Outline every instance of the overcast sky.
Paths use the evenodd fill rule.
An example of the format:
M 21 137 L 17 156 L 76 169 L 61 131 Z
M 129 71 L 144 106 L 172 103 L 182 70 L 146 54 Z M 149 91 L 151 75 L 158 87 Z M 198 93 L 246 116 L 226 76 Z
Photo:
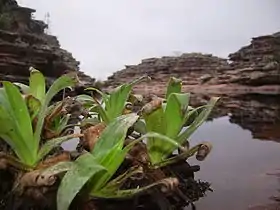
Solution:
M 50 13 L 50 29 L 52 34 L 57 36 L 63 48 L 73 53 L 74 57 L 81 62 L 81 70 L 98 79 L 104 79 L 115 71 L 120 70 L 127 64 L 138 64 L 143 58 L 173 55 L 177 52 L 197 52 L 212 53 L 216 55 L 225 57 L 230 53 L 236 51 L 243 46 L 249 44 L 251 37 L 273 33 L 280 30 L 280 0 L 46 0 L 18 0 L 22 5 L 31 7 L 37 10 L 35 17 L 43 20 L 46 14 Z

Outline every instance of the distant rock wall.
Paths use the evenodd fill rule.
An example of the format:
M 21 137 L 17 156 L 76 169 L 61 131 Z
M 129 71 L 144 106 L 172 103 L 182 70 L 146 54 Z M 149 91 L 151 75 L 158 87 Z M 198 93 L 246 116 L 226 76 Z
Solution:
M 229 82 L 250 85 L 254 86 L 265 85 L 269 85 L 280 84 L 280 34 L 278 33 L 272 34 L 274 35 L 261 36 L 253 38 L 250 45 L 243 47 L 238 51 L 229 55 L 230 62 L 230 66 L 234 70 L 228 73 L 231 77 Z
M 125 69 L 114 73 L 106 82 L 107 90 L 110 90 L 118 85 L 132 80 L 146 74 L 152 77 L 152 81 L 148 83 L 141 83 L 133 89 L 138 93 L 147 93 L 162 94 L 163 89 L 171 76 L 182 78 L 185 91 L 196 92 L 201 92 L 205 91 L 220 94 L 224 92 L 229 93 L 240 93 L 253 92 L 270 93 L 272 92 L 280 94 L 280 36 L 277 32 L 276 34 L 253 38 L 250 45 L 243 47 L 235 53 L 230 54 L 228 59 L 219 58 L 210 54 L 192 53 L 185 53 L 178 57 L 172 56 L 168 57 L 144 59 L 139 65 L 127 65 Z
M 252 38 L 251 43 L 247 46 L 243 47 L 238 51 L 229 55 L 227 59 L 220 58 L 209 54 L 193 53 L 185 53 L 178 57 L 172 56 L 168 57 L 144 59 L 139 65 L 128 65 L 122 70 L 114 73 L 105 83 L 105 90 L 109 91 L 122 83 L 129 82 L 146 74 L 152 77 L 152 80 L 148 82 L 142 82 L 134 87 L 134 92 L 145 96 L 145 102 L 150 101 L 153 94 L 160 96 L 165 94 L 167 82 L 171 76 L 183 79 L 183 91 L 192 93 L 190 103 L 193 106 L 198 106 L 205 105 L 211 96 L 222 96 L 212 113 L 210 119 L 224 116 L 228 117 L 230 122 L 237 124 L 244 129 L 250 130 L 253 138 L 267 140 L 280 141 L 280 101 L 279 97 L 280 93 L 280 32 L 276 34 Z
M 28 83 L 29 69 L 31 67 L 38 68 L 47 78 L 48 83 L 51 84 L 53 80 L 65 73 L 70 72 L 77 72 L 80 82 L 79 87 L 93 86 L 95 79 L 92 78 L 79 71 L 79 62 L 73 58 L 72 54 L 60 48 L 59 42 L 55 36 L 48 35 L 44 33 L 47 26 L 44 22 L 33 19 L 32 14 L 36 11 L 29 8 L 19 6 L 15 0 L 1 0 L 0 5 L 0 80 L 17 81 L 17 82 Z

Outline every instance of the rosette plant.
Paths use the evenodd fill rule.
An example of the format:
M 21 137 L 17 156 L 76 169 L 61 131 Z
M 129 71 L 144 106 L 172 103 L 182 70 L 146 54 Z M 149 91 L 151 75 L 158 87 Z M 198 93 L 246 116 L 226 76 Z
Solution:
M 201 143 L 189 149 L 188 141 L 190 136 L 207 118 L 219 98 L 212 98 L 208 104 L 202 107 L 194 108 L 189 105 L 190 94 L 181 92 L 182 81 L 171 77 L 164 99 L 158 98 L 145 105 L 139 113 L 126 113 L 125 111 L 131 92 L 132 87 L 135 82 L 121 85 L 113 90 L 111 94 L 105 94 L 101 92 L 102 97 L 101 102 L 89 96 L 78 96 L 78 98 L 91 112 L 93 117 L 89 119 L 85 119 L 86 123 L 90 121 L 92 126 L 84 130 L 84 138 L 89 144 L 88 152 L 84 151 L 84 153 L 73 162 L 62 162 L 46 170 L 44 174 L 56 174 L 65 173 L 58 189 L 57 200 L 58 210 L 67 210 L 73 200 L 81 191 L 86 190 L 89 195 L 99 198 L 127 198 L 151 188 L 160 185 L 173 185 L 174 177 L 165 177 L 155 182 L 145 186 L 128 189 L 122 189 L 123 184 L 131 177 L 136 174 L 144 174 L 144 170 L 152 171 L 157 171 L 166 166 L 181 160 L 185 160 L 193 155 L 197 154 L 197 159 L 202 160 L 207 156 L 211 149 L 210 143 Z M 138 143 L 144 144 L 146 148 L 145 152 L 148 158 L 148 162 L 143 164 L 134 165 L 131 169 L 115 177 L 117 171 L 129 153 Z M 134 132 L 140 134 L 139 138 L 133 138 L 129 135 Z M 171 157 L 169 156 L 177 149 L 180 151 L 178 155 Z M 126 139 L 131 140 L 125 144 Z M 142 142 L 146 139 L 146 143 Z
M 33 170 L 52 150 L 63 142 L 72 138 L 76 135 L 59 136 L 44 142 L 42 141 L 43 135 L 43 129 L 46 117 L 47 117 L 53 114 L 52 109 L 49 105 L 53 97 L 63 89 L 74 86 L 78 79 L 72 75 L 64 75 L 54 81 L 50 88 L 46 91 L 45 79 L 42 73 L 36 69 L 32 68 L 30 72 L 29 86 L 17 83 L 16 84 L 6 81 L 2 82 L 3 86 L 0 90 L 0 138 L 9 145 L 16 156 L 16 158 L 3 153 L 2 156 L 9 160 L 8 163 L 15 166 L 23 168 L 26 170 Z M 18 87 L 22 90 L 23 94 L 20 91 Z
M 142 116 L 143 120 L 138 126 L 143 135 L 146 132 L 156 132 L 174 140 L 178 144 L 184 147 L 183 151 L 179 151 L 180 154 L 169 159 L 173 152 L 177 149 L 174 144 L 162 141 L 161 138 L 151 137 L 147 139 L 147 146 L 151 164 L 155 166 L 165 166 L 168 164 L 175 162 L 179 159 L 186 159 L 189 157 L 194 155 L 198 150 L 203 148 L 208 151 L 204 155 L 209 153 L 212 147 L 209 142 L 204 142 L 191 148 L 189 144 L 189 138 L 207 119 L 212 110 L 219 99 L 218 97 L 212 97 L 207 105 L 194 108 L 190 105 L 190 93 L 182 93 L 182 82 L 180 79 L 170 78 L 168 86 L 164 98 L 157 97 L 143 107 L 142 112 Z M 205 158 L 201 156 L 198 160 Z M 199 151 L 198 157 L 201 154 Z
M 94 119 L 98 118 L 98 121 L 101 121 L 107 124 L 111 122 L 116 118 L 122 115 L 127 111 L 129 111 L 131 103 L 128 100 L 132 94 L 131 94 L 133 86 L 139 83 L 144 80 L 148 80 L 151 79 L 147 76 L 144 76 L 131 82 L 123 84 L 115 88 L 108 94 L 104 93 L 99 90 L 95 88 L 88 88 L 85 90 L 91 91 L 95 91 L 101 95 L 101 100 L 98 100 L 94 97 L 87 95 L 81 95 L 77 96 L 77 100 L 81 102 L 92 114 L 93 112 Z

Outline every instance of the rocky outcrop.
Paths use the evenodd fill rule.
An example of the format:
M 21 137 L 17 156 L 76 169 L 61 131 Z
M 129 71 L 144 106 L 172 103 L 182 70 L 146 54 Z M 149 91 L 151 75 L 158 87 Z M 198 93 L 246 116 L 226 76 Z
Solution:
M 228 55 L 231 62 L 230 65 L 233 71 L 228 72 L 231 78 L 228 82 L 255 86 L 263 85 L 280 84 L 280 33 L 276 33 L 271 35 L 257 37 L 253 38 L 250 45 L 243 47 L 235 53 Z
M 280 36 L 278 32 L 275 34 L 253 38 L 250 45 L 243 47 L 235 53 L 230 54 L 228 59 L 219 58 L 210 54 L 192 53 L 186 53 L 177 57 L 173 56 L 167 57 L 145 59 L 138 65 L 127 65 L 125 69 L 117 72 L 110 76 L 106 82 L 108 90 L 122 83 L 127 82 L 146 74 L 155 79 L 150 82 L 137 85 L 134 90 L 140 93 L 154 93 L 158 94 L 166 84 L 169 78 L 173 76 L 181 78 L 183 81 L 185 91 L 196 92 L 202 92 L 206 91 L 214 93 L 232 92 L 234 95 L 238 89 L 238 93 L 257 92 L 269 92 L 280 93 Z
M 161 86 L 165 86 L 168 79 L 172 76 L 182 78 L 184 85 L 195 85 L 205 83 L 215 77 L 219 73 L 217 72 L 223 71 L 229 68 L 229 66 L 226 59 L 219 58 L 210 54 L 192 53 L 185 53 L 178 57 L 174 57 L 172 56 L 168 57 L 144 59 L 139 65 L 133 65 L 128 66 L 123 70 L 117 72 L 108 78 L 107 83 L 110 86 L 116 86 L 125 82 L 130 81 L 139 77 L 145 74 L 149 75 L 153 80 L 147 84 L 141 83 L 152 87 Z
M 47 26 L 44 22 L 33 19 L 32 15 L 36 10 L 19 6 L 15 0 L 1 0 L 0 7 L 0 80 L 6 80 L 27 83 L 29 74 L 29 68 L 32 67 L 36 68 L 42 72 L 47 78 L 48 83 L 50 84 L 58 77 L 67 72 L 77 72 L 79 78 L 81 82 L 78 86 L 91 86 L 94 84 L 95 80 L 86 75 L 82 72 L 79 71 L 79 62 L 75 60 L 69 52 L 60 48 L 59 42 L 55 36 L 48 35 L 44 32 Z
M 149 95 L 155 94 L 160 96 L 164 96 L 167 82 L 171 76 L 183 79 L 183 91 L 192 93 L 191 105 L 196 106 L 205 105 L 211 96 L 221 96 L 221 99 L 214 110 L 210 119 L 224 116 L 228 116 L 230 122 L 237 124 L 244 129 L 251 131 L 253 138 L 267 140 L 280 141 L 280 103 L 279 99 L 280 91 L 280 33 L 269 35 L 252 38 L 250 45 L 243 47 L 238 51 L 229 55 L 228 59 L 219 58 L 209 54 L 193 53 L 187 53 L 177 57 L 174 56 L 168 57 L 144 59 L 139 65 L 129 65 L 123 70 L 117 72 L 110 76 L 106 82 L 108 92 L 116 86 L 140 77 L 146 74 L 152 77 L 152 80 L 148 82 L 143 82 L 135 86 L 134 91 L 136 93 L 145 95 L 147 100 L 149 100 Z

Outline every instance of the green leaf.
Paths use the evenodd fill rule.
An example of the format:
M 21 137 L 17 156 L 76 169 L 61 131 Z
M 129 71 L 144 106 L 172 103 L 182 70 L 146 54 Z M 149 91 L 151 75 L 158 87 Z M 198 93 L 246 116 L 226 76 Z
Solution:
M 47 93 L 44 101 L 42 104 L 40 111 L 38 115 L 38 120 L 36 126 L 35 132 L 34 134 L 34 138 L 37 142 L 38 143 L 37 147 L 39 146 L 39 142 L 41 137 L 42 128 L 43 128 L 44 119 L 48 111 L 48 106 L 53 97 L 59 92 L 64 89 L 75 85 L 77 81 L 77 78 L 73 78 L 72 76 L 68 75 L 63 75 L 55 81 L 49 89 Z
M 174 146 L 174 148 L 178 148 L 185 153 L 188 151 L 188 150 L 183 147 L 175 140 L 159 133 L 152 132 L 148 132 L 148 133 L 133 141 L 123 149 L 123 151 L 125 154 L 136 144 L 141 141 L 142 141 L 147 138 L 153 138 L 158 141 L 159 141 L 161 145 L 163 145 L 167 143 Z M 166 160 L 162 159 L 161 160 L 154 162 L 151 163 L 153 164 L 151 165 L 156 166 L 162 163 L 162 162 L 166 162 Z M 151 157 L 151 154 L 149 153 L 154 153 L 154 151 L 148 149 L 148 152 Z
M 68 162 L 60 162 L 54 165 L 49 167 L 42 172 L 41 175 L 46 176 L 51 176 L 60 174 L 68 171 L 73 169 L 75 166 L 74 162 L 66 161 Z
M 41 104 L 40 100 L 36 98 L 32 95 L 29 95 L 25 98 L 26 102 L 29 112 L 31 119 L 32 120 L 36 117 L 39 112 L 41 105 Z
M 107 170 L 106 173 L 100 173 L 93 177 L 92 185 L 91 194 L 94 194 L 103 188 L 112 177 L 120 166 L 123 161 L 124 161 L 126 153 L 123 150 L 121 146 L 121 142 L 120 142 L 113 147 L 105 154 L 101 155 L 96 158 L 98 163 L 103 166 Z
M 181 130 L 183 125 L 184 116 L 184 112 L 188 106 L 190 94 L 181 94 L 173 93 L 171 94 L 170 94 L 167 100 L 167 103 L 165 111 L 165 116 L 167 123 L 166 131 L 166 135 L 171 138 L 176 138 L 178 134 Z
M 65 115 L 61 117 L 59 117 L 60 119 L 59 118 L 59 123 L 58 126 L 57 124 L 55 128 L 56 132 L 60 134 L 67 126 L 68 123 L 71 116 L 71 114 L 66 114 L 68 115 Z
M 10 116 L 9 117 L 9 113 L 8 110 L 5 110 L 0 101 L 0 133 L 2 134 L 10 132 L 10 131 L 13 130 L 14 125 L 15 126 Z
M 45 79 L 42 73 L 39 71 L 33 68 L 32 67 L 30 74 L 29 80 L 30 94 L 34 96 L 36 98 L 42 103 L 45 97 L 46 86 L 45 83 Z
M 100 104 L 97 104 L 93 106 L 89 109 L 90 112 L 94 112 L 98 113 L 102 120 L 103 120 L 107 125 L 110 121 L 107 115 L 105 110 L 104 109 Z
M 208 106 L 209 105 L 205 105 L 195 108 L 189 106 L 187 110 L 184 115 L 184 127 L 191 125 L 198 116 L 201 111 L 202 110 Z
M 143 134 L 147 133 L 146 126 L 145 122 L 142 120 L 138 120 L 134 125 L 134 131 L 139 132 L 137 133 Z
M 107 153 L 107 151 L 110 151 L 113 147 L 121 142 L 120 148 L 122 146 L 128 130 L 137 120 L 138 118 L 137 114 L 133 113 L 132 114 L 124 115 L 119 117 L 115 119 L 108 125 L 107 126 L 102 133 L 94 147 L 92 154 L 96 157 L 100 155 L 100 154 Z
M 64 75 L 60 77 L 56 80 L 55 81 L 51 86 L 48 91 L 46 95 L 45 104 L 48 105 L 54 96 L 58 93 L 64 89 L 68 88 L 69 87 L 73 87 L 77 82 L 77 78 L 69 74 L 70 75 Z
M 130 149 L 132 149 L 134 145 L 143 140 L 147 138 L 154 138 L 158 140 L 161 144 L 168 143 L 172 145 L 176 148 L 181 148 L 183 151 L 183 148 L 174 140 L 166 136 L 162 135 L 158 133 L 151 132 L 142 136 L 138 139 L 132 142 L 124 148 L 122 149 L 119 145 L 115 145 L 114 148 L 105 155 L 101 156 L 101 160 L 96 159 L 99 163 L 107 169 L 107 172 L 103 174 L 98 174 L 93 178 L 92 185 L 92 190 L 91 194 L 95 196 L 97 195 L 107 187 L 106 183 L 110 180 L 124 160 L 126 156 Z
M 87 102 L 93 102 L 93 98 L 90 96 L 85 94 L 81 94 L 81 95 L 76 96 L 76 100 L 82 103 Z
M 13 115 L 14 119 L 16 119 L 16 122 L 19 128 L 22 132 L 23 139 L 26 141 L 31 141 L 32 143 L 32 126 L 28 110 L 24 100 L 19 91 L 12 83 L 8 82 L 3 82 L 4 87 L 6 92 L 10 107 L 11 115 Z
M 147 138 L 155 138 L 163 143 L 169 143 L 173 145 L 177 148 L 180 148 L 181 150 L 185 150 L 181 145 L 177 143 L 177 141 L 166 136 L 162 134 L 154 132 L 149 132 L 139 138 L 133 141 L 124 148 L 123 151 L 126 153 L 136 144 L 141 141 L 142 141 Z M 148 151 L 150 152 L 149 149 Z
M 26 149 L 28 152 L 28 149 L 23 141 L 20 141 L 21 137 L 18 137 L 17 133 L 16 132 L 16 127 L 15 122 L 9 115 L 9 111 L 5 110 L 3 106 L 1 104 L 0 109 L 0 136 L 6 143 L 10 145 L 13 150 L 17 155 L 21 161 L 26 162 L 28 162 L 28 156 L 26 156 Z
M 184 122 L 184 113 L 187 108 L 189 101 L 190 94 L 185 94 L 171 93 L 168 98 L 167 101 L 167 105 L 165 111 L 165 115 L 166 123 L 167 123 L 165 135 L 173 139 L 177 139 L 176 138 L 182 129 Z M 173 152 L 175 148 L 173 144 L 167 143 L 166 143 L 161 146 L 162 156 L 162 158 L 166 158 L 168 156 Z
M 127 100 L 131 90 L 132 86 L 130 85 L 125 84 L 123 85 L 118 87 L 114 90 L 111 93 L 109 97 L 105 102 L 105 111 L 109 119 L 109 121 L 111 121 L 122 114 L 123 110 L 124 110 L 125 104 Z
M 138 166 L 139 167 L 132 167 L 127 170 L 122 174 L 112 180 L 109 181 L 104 188 L 99 191 L 98 193 L 101 194 L 105 191 L 109 193 L 109 194 L 113 194 L 120 189 L 127 180 L 131 177 L 135 175 L 140 173 L 143 174 L 143 168 Z
M 165 117 L 164 112 L 162 107 L 160 107 L 151 113 L 147 115 L 144 115 L 144 117 L 146 124 L 147 132 L 154 132 L 162 134 L 165 134 L 166 130 L 166 126 L 167 126 Z M 162 146 L 163 146 L 161 141 L 155 137 L 149 137 L 147 143 L 147 147 L 149 151 L 149 155 L 152 163 L 157 163 L 155 162 L 161 161 L 162 157 L 162 152 L 161 150 Z
M 126 101 L 128 100 L 132 87 L 139 82 L 148 77 L 144 76 L 128 84 L 124 84 L 119 86 L 116 88 L 111 92 L 109 97 L 103 98 L 103 99 L 105 103 L 105 110 L 110 122 L 114 119 L 122 114 L 125 107 Z
M 14 121 L 14 125 L 15 125 L 14 129 L 15 133 L 13 133 L 13 138 L 17 138 L 10 141 L 18 142 L 14 145 L 21 145 L 20 148 L 16 148 L 16 152 L 17 154 L 21 153 L 21 155 L 25 164 L 30 165 L 34 164 L 36 161 L 36 156 L 38 147 L 34 138 L 33 139 L 33 134 L 32 125 L 28 110 L 24 100 L 22 96 L 17 87 L 10 82 L 3 82 L 5 92 L 5 96 L 3 95 L 1 103 L 5 108 L 9 115 L 10 119 Z
M 212 97 L 208 103 L 207 106 L 205 106 L 204 110 L 200 112 L 200 113 L 188 128 L 178 136 L 177 141 L 181 144 L 188 140 L 189 137 L 205 122 L 209 115 L 219 99 L 219 97 Z
M 102 96 L 103 99 L 106 99 L 108 97 L 107 94 L 104 93 L 98 89 L 93 87 L 90 87 L 85 89 L 87 91 L 94 91 L 98 93 Z
M 168 165 L 173 164 L 179 161 L 186 160 L 191 157 L 197 153 L 199 149 L 204 143 L 201 143 L 189 149 L 183 150 L 182 150 L 183 152 L 175 156 L 168 159 L 163 160 L 163 161 L 158 163 L 153 166 L 154 169 L 156 169 L 167 166 Z
M 82 95 L 78 95 L 76 98 L 77 101 L 83 104 L 84 107 L 88 109 L 95 105 L 95 101 L 94 100 L 91 96 L 83 94 Z
M 97 174 L 97 177 L 94 177 L 95 182 L 92 182 L 92 186 L 94 187 L 94 189 L 91 194 L 92 195 L 96 197 L 105 198 L 127 198 L 132 196 L 140 192 L 136 189 L 128 190 L 122 191 L 124 190 L 118 190 L 118 189 L 123 181 L 134 173 L 138 173 L 140 171 L 133 171 L 130 173 L 128 173 L 121 176 L 111 181 L 109 181 L 111 177 L 106 177 L 108 179 L 104 180 L 104 174 L 99 174 Z M 116 161 L 119 157 L 122 161 L 118 161 L 120 162 L 124 161 L 123 160 L 125 156 L 134 145 L 141 141 L 142 141 L 147 138 L 154 138 L 158 140 L 162 143 L 168 143 L 174 145 L 175 148 L 179 148 L 184 151 L 184 148 L 179 145 L 176 141 L 164 135 L 158 133 L 150 132 L 146 134 L 135 140 L 128 145 L 121 151 L 117 152 L 117 150 L 114 155 L 108 156 L 109 157 L 114 161 L 114 156 Z M 101 180 L 102 180 L 103 184 L 103 188 L 102 185 L 97 187 L 93 183 L 96 183 Z M 143 191 L 146 188 L 142 188 Z M 105 174 L 106 175 L 108 176 L 108 174 Z
M 136 114 L 132 113 L 132 114 L 125 115 L 118 117 L 114 120 L 105 128 L 94 147 L 92 153 L 95 158 L 100 165 L 104 166 L 108 171 L 104 174 L 100 174 L 92 179 L 94 184 L 92 188 L 92 193 L 93 193 L 101 189 L 109 180 L 114 174 L 124 160 L 126 153 L 123 152 L 123 146 L 126 135 L 129 128 L 137 121 L 138 117 Z
M 132 198 L 132 197 L 137 195 L 142 194 L 149 192 L 152 188 L 154 188 L 162 186 L 167 186 L 168 188 L 167 184 L 171 181 L 168 181 L 175 178 L 166 178 L 164 179 L 163 179 L 148 185 L 143 187 L 138 187 L 131 189 L 121 190 L 113 191 L 109 188 L 110 189 L 105 188 L 100 191 L 96 194 L 95 195 L 96 198 L 119 199 L 127 199 Z
M 101 103 L 94 98 L 90 96 L 86 95 L 80 95 L 76 97 L 76 100 L 82 103 L 85 108 L 89 110 L 89 112 L 93 112 L 99 114 L 99 115 L 103 121 L 107 124 L 109 123 L 109 119 L 106 113 L 104 108 L 103 107 Z M 107 95 L 98 90 L 98 92 L 102 95 L 103 99 L 107 99 Z M 87 88 L 86 90 L 96 90 L 98 89 L 92 88 Z
M 60 137 L 49 140 L 41 147 L 38 155 L 38 161 L 45 157 L 45 156 L 55 148 L 59 146 L 64 142 L 76 137 L 76 134 L 71 134 L 69 135 Z
M 78 158 L 74 163 L 72 170 L 70 170 L 66 173 L 61 182 L 58 189 L 57 196 L 57 209 L 60 210 L 68 210 L 69 207 L 71 203 L 76 196 L 82 189 L 85 184 L 96 174 L 99 172 L 105 171 L 105 168 L 97 164 L 96 161 L 91 154 L 87 153 Z
M 4 89 L 0 89 L 0 135 L 1 139 L 5 141 L 8 145 L 10 145 L 13 150 L 21 161 L 25 163 L 28 163 L 30 158 L 28 153 L 29 149 L 25 143 L 25 142 L 21 140 L 20 132 L 18 131 L 17 127 L 16 122 L 11 115 L 9 104 Z
M 180 79 L 174 78 L 176 77 L 171 77 L 169 81 L 166 93 L 165 98 L 168 99 L 169 95 L 173 93 L 181 93 L 182 84 L 182 80 Z

